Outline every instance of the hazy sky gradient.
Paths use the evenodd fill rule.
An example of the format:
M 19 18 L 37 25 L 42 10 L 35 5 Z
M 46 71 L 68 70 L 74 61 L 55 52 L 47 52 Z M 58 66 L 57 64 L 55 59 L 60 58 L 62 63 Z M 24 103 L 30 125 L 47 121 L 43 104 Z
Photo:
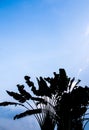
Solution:
M 69 76 L 78 78 L 82 80 L 81 84 L 89 86 L 89 78 L 88 80 L 89 74 L 89 0 L 0 0 L 0 61 L 1 59 L 0 66 L 0 100 L 9 98 L 7 97 L 5 91 L 7 89 L 11 90 L 15 90 L 17 84 L 19 83 L 24 84 L 24 75 L 28 74 L 32 77 L 33 81 L 37 76 L 51 76 L 54 71 L 58 72 L 59 68 L 65 68 Z

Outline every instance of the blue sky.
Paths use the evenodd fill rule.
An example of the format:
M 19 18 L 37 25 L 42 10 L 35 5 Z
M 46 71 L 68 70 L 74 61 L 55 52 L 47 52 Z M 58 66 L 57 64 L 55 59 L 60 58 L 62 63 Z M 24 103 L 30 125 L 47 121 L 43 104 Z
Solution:
M 24 82 L 23 76 L 27 74 L 31 76 L 34 81 L 36 76 L 51 76 L 54 71 L 58 72 L 59 68 L 64 68 L 67 72 L 68 76 L 75 77 L 81 79 L 81 85 L 89 85 L 89 79 L 88 81 L 89 73 L 89 0 L 0 0 L 0 58 L 1 62 L 0 63 L 0 99 L 1 101 L 8 98 L 5 92 L 6 89 L 15 90 L 16 84 L 20 83 L 23 84 Z

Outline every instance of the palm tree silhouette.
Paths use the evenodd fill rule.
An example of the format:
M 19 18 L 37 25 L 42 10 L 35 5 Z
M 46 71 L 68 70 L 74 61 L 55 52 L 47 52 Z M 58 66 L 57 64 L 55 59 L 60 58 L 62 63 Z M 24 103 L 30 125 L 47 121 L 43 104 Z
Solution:
M 14 119 L 18 119 L 33 114 L 37 120 L 40 126 L 41 130 L 45 130 L 49 129 L 50 130 L 54 130 L 56 124 L 57 126 L 57 130 L 83 130 L 88 122 L 89 120 L 89 118 L 86 118 L 89 103 L 89 89 L 87 86 L 83 87 L 78 85 L 80 81 L 79 79 L 76 83 L 75 78 L 72 78 L 72 79 L 67 76 L 65 70 L 63 69 L 59 69 L 59 73 L 54 72 L 53 75 L 53 77 L 44 77 L 46 78 L 41 77 L 37 78 L 38 85 L 38 89 L 37 89 L 29 76 L 25 76 L 24 78 L 30 90 L 30 92 L 25 90 L 25 86 L 24 85 L 20 85 L 18 84 L 17 86 L 19 93 L 18 93 L 11 91 L 6 91 L 9 95 L 10 96 L 14 98 L 17 102 L 12 102 L 4 101 L 6 102 L 1 102 L 0 105 L 1 106 L 13 105 L 18 106 L 18 105 L 23 107 L 27 110 L 26 111 L 15 116 Z M 34 103 L 35 105 L 32 104 Z M 85 120 L 85 124 L 84 122 Z

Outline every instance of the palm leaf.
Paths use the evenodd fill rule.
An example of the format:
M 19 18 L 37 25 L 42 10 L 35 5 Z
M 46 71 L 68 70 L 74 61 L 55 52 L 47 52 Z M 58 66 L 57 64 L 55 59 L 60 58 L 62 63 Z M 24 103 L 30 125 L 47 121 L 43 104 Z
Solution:
M 81 81 L 79 78 L 78 80 L 75 85 L 74 88 L 75 89 L 79 86 L 77 86 Z
M 30 115 L 37 114 L 42 112 L 42 109 L 36 109 L 32 110 L 28 110 L 15 116 L 14 119 L 14 120 L 17 119 Z
M 8 95 L 13 97 L 14 99 L 19 101 L 19 102 L 23 103 L 27 100 L 23 97 L 22 96 L 22 95 L 14 92 L 6 91 L 8 94 Z
M 72 85 L 75 80 L 75 78 L 72 78 L 70 81 L 69 87 L 69 91 L 71 89 Z
M 31 98 L 31 94 L 27 92 L 24 88 L 24 85 L 19 85 L 18 83 L 17 88 L 18 86 L 18 90 L 23 97 L 28 100 Z
M 42 98 L 36 97 L 32 97 L 31 100 L 39 101 L 39 103 L 42 103 L 47 105 L 47 101 L 46 101 Z
M 29 76 L 25 76 L 24 79 L 25 79 L 27 84 L 29 87 L 33 87 L 34 85 L 34 84 L 31 80 L 30 82 L 30 77 Z
M 9 102 L 5 101 L 7 102 L 2 102 L 1 101 L 0 106 L 4 106 L 13 105 L 18 106 L 16 105 L 25 106 L 19 103 L 13 102 Z

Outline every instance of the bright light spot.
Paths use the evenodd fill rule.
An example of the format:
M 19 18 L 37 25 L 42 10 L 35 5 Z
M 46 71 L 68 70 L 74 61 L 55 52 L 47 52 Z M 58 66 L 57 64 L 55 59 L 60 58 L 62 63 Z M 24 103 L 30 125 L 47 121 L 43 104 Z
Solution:
M 77 82 L 75 80 L 72 84 L 70 91 L 72 91 Z

